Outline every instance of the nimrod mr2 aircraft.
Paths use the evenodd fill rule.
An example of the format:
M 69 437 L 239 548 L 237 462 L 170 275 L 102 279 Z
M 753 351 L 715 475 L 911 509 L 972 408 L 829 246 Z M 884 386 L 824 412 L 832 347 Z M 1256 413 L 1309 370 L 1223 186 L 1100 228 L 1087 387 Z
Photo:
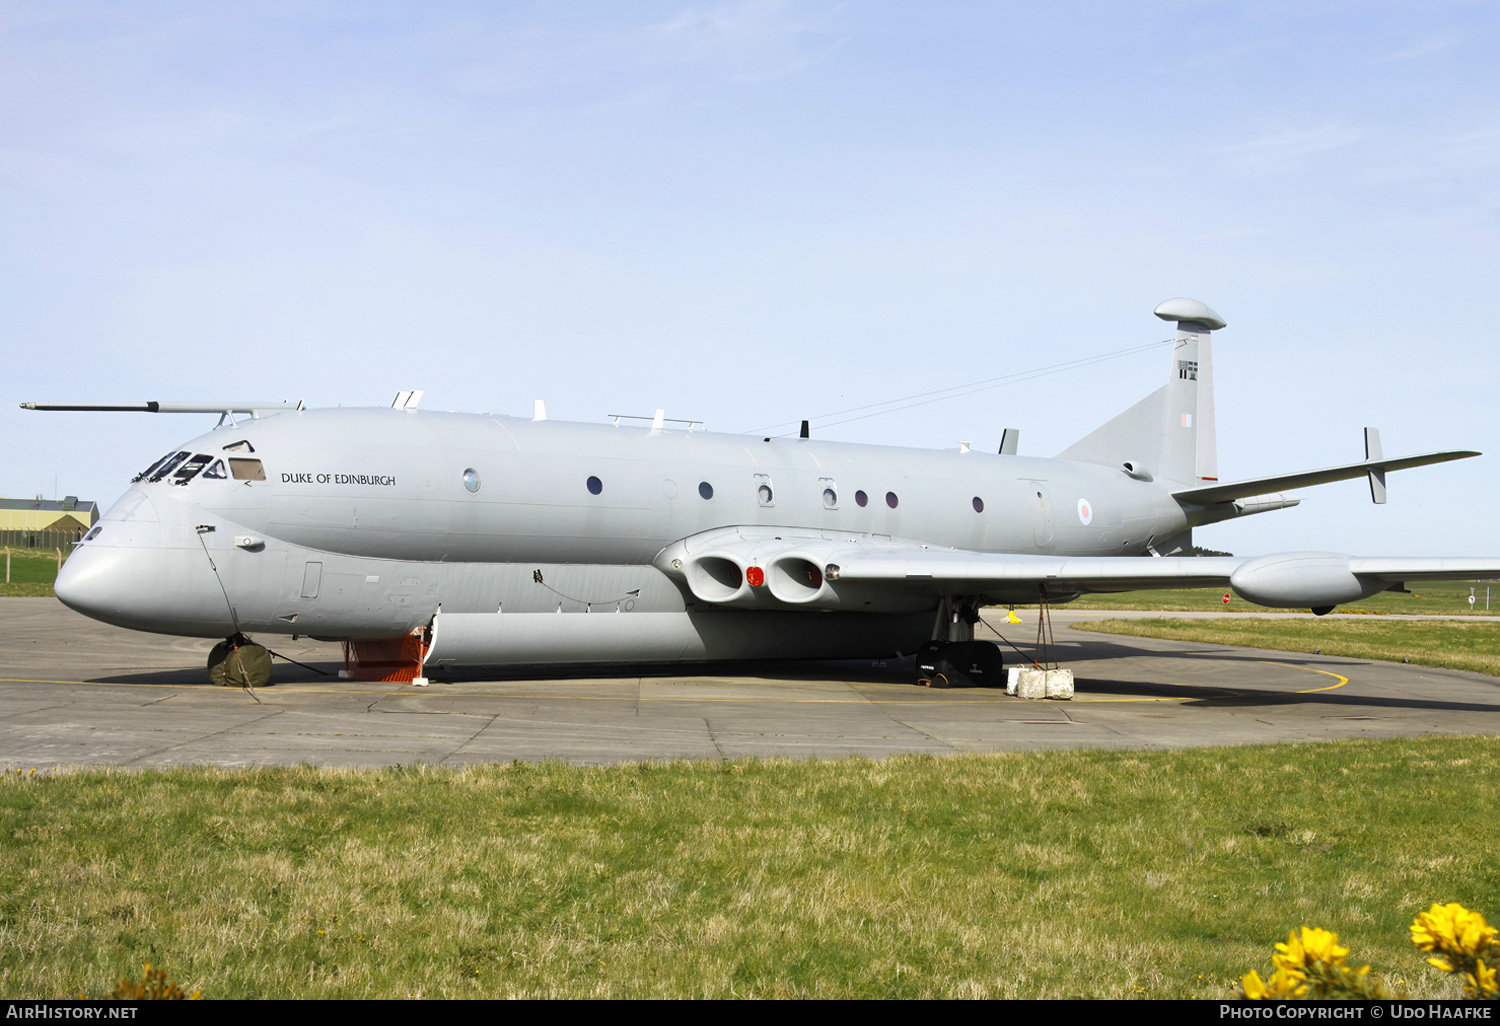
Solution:
M 226 639 L 209 666 L 251 632 L 344 641 L 352 675 L 406 681 L 463 667 L 788 658 L 881 658 L 964 645 L 964 663 L 982 679 L 998 672 L 999 658 L 973 660 L 973 626 L 983 605 L 1066 601 L 1083 593 L 1150 588 L 1227 587 L 1254 604 L 1319 612 L 1413 581 L 1498 575 L 1500 559 L 1379 558 L 1300 552 L 1245 558 L 1188 556 L 1194 527 L 1296 505 L 1276 492 L 1366 476 L 1375 502 L 1384 502 L 1386 473 L 1480 454 L 1461 450 L 1386 459 L 1374 429 L 1366 429 L 1366 460 L 1344 466 L 1227 483 L 1217 480 L 1210 339 L 1226 322 L 1200 301 L 1174 298 L 1154 312 L 1177 327 L 1167 384 L 1052 459 L 1019 456 L 1011 431 L 997 453 L 916 450 L 799 438 L 760 438 L 670 427 L 659 411 L 651 425 L 589 424 L 419 410 L 408 392 L 390 409 L 303 409 L 300 403 L 25 404 L 27 408 L 221 413 L 219 426 L 175 449 L 145 470 L 74 551 L 57 577 L 56 594 L 69 607 L 110 624 L 164 634 Z

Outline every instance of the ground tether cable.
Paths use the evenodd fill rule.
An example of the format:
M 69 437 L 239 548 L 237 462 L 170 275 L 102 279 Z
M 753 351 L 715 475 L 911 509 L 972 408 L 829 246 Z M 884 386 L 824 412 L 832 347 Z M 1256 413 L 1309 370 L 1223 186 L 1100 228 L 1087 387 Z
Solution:
M 197 525 L 195 532 L 211 568 L 224 596 L 235 632 L 233 638 L 229 639 L 232 651 L 237 651 L 240 646 L 236 639 L 244 637 L 239 627 L 236 612 L 225 586 L 204 540 L 204 534 L 217 530 L 213 525 Z M 239 672 L 242 679 L 242 688 L 259 704 L 263 704 L 256 693 L 241 659 L 239 663 Z
M 301 667 L 326 676 L 334 676 L 328 672 L 290 658 L 267 648 L 266 651 L 272 656 Z
M 237 621 L 237 615 L 211 555 L 203 539 L 204 529 L 213 530 L 210 525 L 199 525 L 196 532 L 212 570 L 224 596 L 237 637 L 243 636 Z M 298 666 L 326 676 L 333 676 L 327 672 L 266 648 L 267 654 Z M 256 695 L 242 664 L 240 668 L 244 687 L 258 703 L 262 701 Z
M 1024 659 L 1030 659 L 1036 667 L 1038 664 L 1035 655 L 1028 657 L 1026 653 L 1017 646 L 1002 634 L 991 624 L 981 618 L 980 623 L 993 634 L 1012 648 Z

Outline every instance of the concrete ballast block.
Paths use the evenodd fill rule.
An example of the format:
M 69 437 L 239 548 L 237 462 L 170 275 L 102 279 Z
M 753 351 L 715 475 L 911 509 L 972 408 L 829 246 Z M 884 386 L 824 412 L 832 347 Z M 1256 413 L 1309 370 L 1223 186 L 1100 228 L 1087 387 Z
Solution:
M 1032 668 L 1023 668 L 1018 672 L 1016 693 L 1017 697 L 1025 699 L 1041 699 L 1046 697 L 1046 671 Z
M 1074 675 L 1072 669 L 1059 669 L 1046 672 L 1046 695 L 1047 699 L 1070 700 L 1074 694 Z
M 1016 677 L 1013 693 L 1008 683 L 1008 692 L 1024 699 L 1043 699 L 1068 700 L 1072 698 L 1074 693 L 1074 680 L 1073 671 L 1069 669 L 1045 670 L 1026 668 L 1012 668 L 1011 673 Z

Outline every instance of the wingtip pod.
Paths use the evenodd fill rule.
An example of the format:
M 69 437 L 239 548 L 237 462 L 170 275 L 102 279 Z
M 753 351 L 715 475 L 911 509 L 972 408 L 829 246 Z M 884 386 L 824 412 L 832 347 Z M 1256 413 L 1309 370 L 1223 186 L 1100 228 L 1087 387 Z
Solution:
M 1361 577 L 1354 572 L 1351 556 L 1334 553 L 1299 552 L 1274 554 L 1251 559 L 1239 566 L 1230 576 L 1230 587 L 1243 598 L 1260 605 L 1275 608 L 1307 608 L 1320 609 L 1366 598 L 1390 587 L 1390 581 Z

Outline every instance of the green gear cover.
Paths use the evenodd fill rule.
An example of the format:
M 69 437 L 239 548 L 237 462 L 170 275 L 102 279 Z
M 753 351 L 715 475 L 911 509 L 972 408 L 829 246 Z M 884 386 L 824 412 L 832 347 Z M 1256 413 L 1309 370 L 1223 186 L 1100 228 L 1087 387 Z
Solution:
M 264 687 L 269 686 L 272 670 L 272 661 L 269 652 L 262 646 L 254 644 L 242 644 L 233 649 L 227 640 L 215 646 L 208 659 L 208 668 L 210 683 L 215 686 L 226 687 Z

